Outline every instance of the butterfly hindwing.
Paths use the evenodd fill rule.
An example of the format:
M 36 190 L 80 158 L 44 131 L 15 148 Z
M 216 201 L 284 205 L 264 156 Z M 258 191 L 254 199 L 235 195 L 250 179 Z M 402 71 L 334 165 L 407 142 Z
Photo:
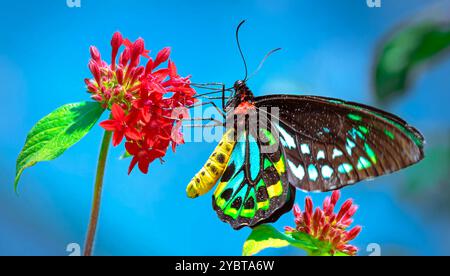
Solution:
M 424 139 L 420 133 L 401 119 L 396 116 L 369 106 L 329 98 L 309 96 L 273 95 L 256 98 L 256 107 L 279 107 L 279 121 L 277 125 L 280 141 L 284 149 L 289 182 L 302 190 L 311 191 L 330 191 L 366 179 L 396 171 L 411 165 L 423 159 L 423 147 Z
M 272 143 L 275 141 L 272 133 L 264 127 L 252 131 L 247 129 L 238 138 L 224 173 L 213 196 L 213 206 L 221 220 L 230 223 L 233 228 L 237 229 L 247 226 L 253 227 L 263 223 L 276 220 L 284 213 L 291 209 L 295 195 L 295 188 L 289 185 L 285 162 L 285 158 L 284 149 L 279 145 L 275 145 L 276 149 L 267 153 L 262 151 L 262 147 L 268 143 Z M 261 140 L 259 137 L 265 137 Z

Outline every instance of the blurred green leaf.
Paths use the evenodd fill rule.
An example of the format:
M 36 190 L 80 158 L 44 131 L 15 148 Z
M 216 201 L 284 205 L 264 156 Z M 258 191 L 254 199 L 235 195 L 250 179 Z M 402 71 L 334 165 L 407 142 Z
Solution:
M 409 192 L 415 193 L 422 192 L 426 188 L 430 187 L 437 186 L 444 181 L 448 181 L 450 174 L 449 167 L 450 169 L 450 147 L 442 145 L 428 148 L 427 151 L 426 158 L 421 162 L 420 166 L 415 166 L 411 168 L 406 182 Z
M 294 246 L 307 252 L 308 255 L 313 256 L 330 256 L 331 245 L 329 243 L 318 240 L 307 234 L 300 232 L 295 232 L 291 234 L 285 234 L 278 231 L 273 226 L 266 224 L 255 227 L 250 235 L 244 243 L 242 255 L 245 256 L 250 256 L 258 253 L 267 248 L 279 248 L 289 246 Z M 341 252 L 337 252 L 334 256 L 348 256 Z
M 421 67 L 433 61 L 438 61 L 439 56 L 450 49 L 450 23 L 423 21 L 405 26 L 397 31 L 381 44 L 377 52 L 374 64 L 373 81 L 376 97 L 380 102 L 385 102 L 404 94 L 410 88 L 415 76 Z
M 101 116 L 104 110 L 98 102 L 80 102 L 79 103 L 67 104 L 55 110 L 43 118 L 32 128 L 27 136 L 25 144 L 17 159 L 16 166 L 16 174 L 14 186 L 16 190 L 21 175 L 25 169 L 34 165 L 38 162 L 53 160 L 59 156 L 85 136 Z

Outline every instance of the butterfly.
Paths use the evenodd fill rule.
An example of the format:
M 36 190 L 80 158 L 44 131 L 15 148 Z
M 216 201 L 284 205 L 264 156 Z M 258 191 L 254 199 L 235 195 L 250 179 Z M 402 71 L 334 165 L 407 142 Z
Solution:
M 224 113 L 226 130 L 221 140 L 201 170 L 192 178 L 186 189 L 188 197 L 193 198 L 205 194 L 219 183 L 212 197 L 212 205 L 221 220 L 228 223 L 236 230 L 246 226 L 253 227 L 278 220 L 280 216 L 292 209 L 297 189 L 308 192 L 314 191 L 323 192 L 339 189 L 358 182 L 394 172 L 412 165 L 424 158 L 424 138 L 419 131 L 397 116 L 379 109 L 358 103 L 317 96 L 289 95 L 270 95 L 256 98 L 247 85 L 247 67 L 239 42 L 238 33 L 243 21 L 237 26 L 236 35 L 238 47 L 245 66 L 245 79 L 236 82 L 230 89 L 233 93 L 225 104 L 224 86 L 222 86 L 222 109 Z M 260 69 L 265 60 L 276 49 L 268 53 L 256 71 Z
M 424 158 L 424 138 L 420 132 L 395 115 L 367 105 L 330 98 L 315 96 L 285 95 L 274 95 L 255 97 L 244 81 L 237 81 L 234 86 L 234 94 L 227 103 L 227 122 L 231 122 L 222 139 L 200 172 L 194 176 L 187 188 L 188 197 L 195 197 L 206 193 L 218 182 L 220 182 L 213 195 L 213 207 L 221 220 L 228 223 L 236 230 L 245 226 L 254 227 L 263 223 L 273 222 L 292 208 L 297 188 L 303 191 L 315 191 L 324 192 L 342 188 L 348 185 L 400 170 L 416 163 Z M 256 123 L 251 121 L 249 113 L 253 113 L 258 119 Z M 278 108 L 276 117 L 267 110 Z M 262 150 L 271 146 L 271 151 Z M 237 131 L 240 125 L 242 131 Z

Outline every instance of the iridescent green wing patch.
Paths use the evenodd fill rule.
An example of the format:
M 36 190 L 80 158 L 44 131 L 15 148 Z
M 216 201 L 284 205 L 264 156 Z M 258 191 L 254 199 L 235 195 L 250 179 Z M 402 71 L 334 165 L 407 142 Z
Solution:
M 284 149 L 289 182 L 300 189 L 307 191 L 327 191 L 341 188 L 341 187 L 402 169 L 418 162 L 424 157 L 423 151 L 424 139 L 420 132 L 395 115 L 372 107 L 336 99 L 308 96 L 278 95 L 272 95 L 256 98 L 256 104 L 257 108 L 278 107 L 279 111 L 279 122 L 276 126 L 279 134 L 279 139 Z
M 239 138 L 233 151 L 226 169 L 213 196 L 213 207 L 216 211 L 220 219 L 228 223 L 235 229 L 239 229 L 245 226 L 253 227 L 265 222 L 277 220 L 282 214 L 291 209 L 295 195 L 295 188 L 289 185 L 287 178 L 284 153 L 281 145 L 277 145 L 274 137 L 270 131 L 265 128 L 261 128 L 258 135 L 251 131 L 247 131 Z M 270 146 L 275 149 L 268 153 L 261 150 L 266 146 Z M 257 138 L 262 136 L 264 139 Z

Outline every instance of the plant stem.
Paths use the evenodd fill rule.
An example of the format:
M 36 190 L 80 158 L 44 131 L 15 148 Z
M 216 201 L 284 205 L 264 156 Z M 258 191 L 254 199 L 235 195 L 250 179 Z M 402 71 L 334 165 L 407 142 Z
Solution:
M 98 222 L 100 207 L 102 190 L 103 186 L 103 181 L 107 156 L 110 142 L 112 134 L 112 132 L 105 130 L 103 137 L 98 160 L 94 191 L 93 200 L 90 218 L 85 244 L 84 252 L 84 256 L 91 256 L 92 254 L 96 231 Z

